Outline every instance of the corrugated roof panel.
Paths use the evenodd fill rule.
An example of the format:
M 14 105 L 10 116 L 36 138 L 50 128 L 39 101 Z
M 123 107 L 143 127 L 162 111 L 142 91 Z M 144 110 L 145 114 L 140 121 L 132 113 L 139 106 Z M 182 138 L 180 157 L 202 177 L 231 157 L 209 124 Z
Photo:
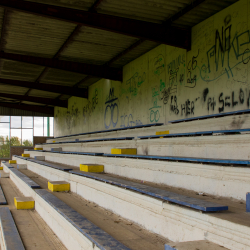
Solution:
M 0 83 L 0 93 L 2 93 L 17 94 L 22 95 L 26 93 L 28 89 L 23 87 L 9 85 L 3 84 Z
M 1 59 L 1 62 L 2 64 L 0 76 L 3 78 L 14 79 L 18 80 L 31 81 L 35 81 L 40 74 L 44 67 L 39 66 L 26 63 L 23 63 L 9 60 L 5 60 Z
M 4 48 L 4 52 L 9 52 L 32 55 L 36 55 L 46 57 L 53 57 L 63 44 L 68 37 L 72 32 L 76 25 L 71 23 L 56 20 L 26 13 L 14 11 L 9 11 L 7 15 L 8 22 L 7 27 L 7 35 L 6 40 L 7 42 Z
M 150 22 L 162 23 L 164 21 L 174 14 L 188 5 L 193 1 L 189 0 L 174 1 L 170 0 L 118 0 L 120 1 L 113 0 L 106 0 L 100 7 L 97 11 L 101 13 L 112 15 L 125 17 L 129 18 L 142 20 Z
M 90 78 L 89 78 L 81 84 L 80 83 L 79 87 L 84 88 L 85 88 L 93 84 L 101 79 L 102 78 L 92 77 Z
M 32 0 L 32 2 L 42 3 L 52 5 L 65 7 L 79 9 L 84 10 L 88 10 L 92 5 L 95 1 L 95 0 L 61 0 Z
M 59 96 L 59 94 L 57 93 L 50 92 L 44 91 L 33 89 L 29 92 L 29 96 L 33 96 L 47 98 L 51 98 L 53 99 Z
M 152 42 L 147 40 L 143 42 L 140 45 L 129 52 L 127 53 L 119 59 L 113 63 L 112 64 L 111 66 L 117 67 L 121 67 L 125 65 L 131 61 L 146 53 L 147 52 L 161 44 L 154 42 Z
M 88 27 L 82 27 L 78 35 L 74 39 L 73 41 L 62 54 L 60 58 L 67 60 L 76 60 L 81 62 L 97 64 L 103 64 L 108 61 L 116 55 L 124 50 L 139 39 L 119 34 L 97 29 L 92 28 Z
M 41 83 L 52 84 L 54 84 L 66 86 L 71 86 L 77 83 L 87 76 L 85 75 L 72 72 L 54 69 L 49 69 L 45 76 L 42 78 Z

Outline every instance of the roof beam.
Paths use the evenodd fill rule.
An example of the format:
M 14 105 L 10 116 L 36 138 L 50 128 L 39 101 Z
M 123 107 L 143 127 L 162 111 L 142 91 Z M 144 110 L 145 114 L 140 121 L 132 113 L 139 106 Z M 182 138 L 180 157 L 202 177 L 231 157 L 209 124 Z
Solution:
M 39 83 L 39 84 L 33 82 L 23 81 L 8 79 L 0 78 L 0 83 L 16 86 L 24 87 L 29 88 L 45 91 L 61 94 L 69 95 L 78 97 L 87 98 L 88 98 L 88 90 L 83 88 L 77 88 L 65 86 L 48 84 Z
M 22 105 L 16 104 L 5 102 L 0 102 L 0 106 L 8 108 L 16 109 L 25 110 L 33 112 L 36 112 L 51 115 L 49 116 L 54 116 L 54 108 L 49 107 L 45 107 L 36 105 L 28 105 L 20 104 Z
M 0 52 L 0 58 L 11 60 L 28 63 L 47 67 L 63 70 L 94 76 L 113 80 L 122 81 L 122 71 L 121 69 L 113 68 L 106 66 L 95 65 L 83 63 L 69 61 L 56 59 L 57 58 L 46 58 L 33 56 L 25 55 L 10 53 Z
M 20 0 L 0 0 L 0 6 L 30 13 L 43 16 L 61 20 L 82 25 L 93 27 L 100 29 L 135 37 L 149 40 L 182 48 L 189 49 L 191 42 L 191 30 L 189 29 L 185 30 L 180 28 L 163 25 L 149 22 L 126 18 L 114 16 L 98 13 L 50 5 Z
M 12 94 L 4 93 L 0 93 L 0 97 L 9 98 L 21 101 L 25 101 L 37 103 L 41 103 L 42 104 L 55 106 L 67 108 L 68 106 L 67 101 L 63 100 L 57 100 L 49 98 L 36 97 L 32 96 L 28 96 Z

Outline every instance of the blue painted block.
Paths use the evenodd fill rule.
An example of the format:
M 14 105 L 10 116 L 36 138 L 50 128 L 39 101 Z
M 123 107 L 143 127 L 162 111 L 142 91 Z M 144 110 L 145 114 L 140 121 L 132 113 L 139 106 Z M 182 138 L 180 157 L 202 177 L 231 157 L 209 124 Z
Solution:
M 100 181 L 113 185 L 131 190 L 151 196 L 162 200 L 167 201 L 184 206 L 194 208 L 194 209 L 206 212 L 217 211 L 221 211 L 228 210 L 228 206 L 218 204 L 182 195 L 160 189 L 137 183 L 130 181 L 125 180 L 114 177 L 107 176 L 94 173 L 90 173 L 79 171 L 70 171 L 70 173 L 82 176 Z
M 246 212 L 250 212 L 250 194 L 249 191 L 246 195 Z
M 45 190 L 41 189 L 35 191 L 41 197 L 51 206 L 59 213 L 69 222 L 80 232 L 100 249 L 115 250 L 130 250 L 128 248 L 101 229 L 95 225 L 87 219 L 78 213 L 62 201 L 52 194 Z
M 4 244 L 6 248 L 4 249 L 13 250 L 25 250 L 25 249 L 20 236 L 10 211 L 8 207 L 2 207 L 0 210 L 1 229 L 3 236 L 3 238 Z
M 79 142 L 79 139 L 75 139 L 75 142 Z
M 174 248 L 166 244 L 165 243 L 165 247 L 164 250 L 176 250 L 176 248 Z

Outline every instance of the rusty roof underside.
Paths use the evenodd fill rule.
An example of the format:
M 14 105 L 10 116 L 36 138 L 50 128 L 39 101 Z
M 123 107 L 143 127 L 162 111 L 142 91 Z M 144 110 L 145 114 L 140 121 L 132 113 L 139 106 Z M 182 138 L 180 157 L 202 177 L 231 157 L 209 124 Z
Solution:
M 179 0 L 175 1 L 169 0 L 40 0 L 27 1 L 18 0 L 0 0 L 0 28 L 1 32 L 0 45 L 0 107 L 36 112 L 52 117 L 54 106 L 67 107 L 67 100 L 72 96 L 88 98 L 88 86 L 103 78 L 115 80 L 122 80 L 122 67 L 133 60 L 160 44 L 166 44 L 187 49 L 191 47 L 191 27 L 197 24 L 237 1 L 235 0 Z

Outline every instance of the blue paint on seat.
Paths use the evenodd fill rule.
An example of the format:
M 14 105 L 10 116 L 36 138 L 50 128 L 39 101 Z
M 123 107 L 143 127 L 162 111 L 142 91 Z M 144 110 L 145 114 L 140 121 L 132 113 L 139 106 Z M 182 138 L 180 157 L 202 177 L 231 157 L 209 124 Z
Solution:
M 8 207 L 4 207 L 0 208 L 0 213 L 1 229 L 3 237 L 4 244 L 8 250 L 25 250 L 25 249 L 18 231 L 10 211 Z
M 225 130 L 207 131 L 194 132 L 184 133 L 166 134 L 158 135 L 140 136 L 137 138 L 144 139 L 154 138 L 167 137 L 174 137 L 191 136 L 208 135 L 216 134 L 219 133 L 226 134 L 230 134 L 246 132 L 250 132 L 250 129 L 238 129 L 234 130 Z
M 77 212 L 62 201 L 52 194 L 45 190 L 41 189 L 42 190 L 36 190 L 36 193 L 41 197 L 60 214 L 88 239 L 101 249 L 106 250 L 129 250 L 129 249 L 111 236 L 107 233 L 95 225 Z
M 145 159 L 161 160 L 178 161 L 190 162 L 205 163 L 222 164 L 241 165 L 250 165 L 250 161 L 244 160 L 238 160 L 218 159 L 201 158 L 185 157 L 178 157 L 166 156 L 162 156 L 142 155 L 136 155 L 116 154 L 103 154 L 103 156 L 112 157 L 132 158 Z
M 133 137 L 117 137 L 115 138 L 104 138 L 96 139 L 82 140 L 76 139 L 73 141 L 66 141 L 51 143 L 45 143 L 42 145 L 54 144 L 52 145 L 56 144 L 60 144 L 75 143 L 83 143 L 94 142 L 105 141 L 109 141 L 126 140 L 131 140 L 135 138 Z
M 132 190 L 141 193 L 166 201 L 174 203 L 180 205 L 193 208 L 197 210 L 208 212 L 215 211 L 219 211 L 228 210 L 228 206 L 218 204 L 198 199 L 186 196 L 156 188 L 141 184 L 126 180 L 121 179 L 114 177 L 106 176 L 102 174 L 91 173 L 87 173 L 82 171 L 70 171 L 70 173 L 82 176 L 100 181 L 124 188 Z
M 166 244 L 165 243 L 165 247 L 164 250 L 179 250 L 177 249 Z
M 246 212 L 250 212 L 250 193 L 248 193 L 250 192 L 246 193 Z
M 0 187 L 0 205 L 7 205 L 7 202 L 5 197 L 1 186 Z
M 246 113 L 250 113 L 250 109 L 245 109 L 247 110 L 241 110 L 230 112 L 221 113 L 208 115 L 203 116 L 193 117 L 182 119 L 175 120 L 169 121 L 169 123 L 173 123 L 186 122 L 195 120 L 206 119 L 216 117 L 221 117 L 231 115 Z

